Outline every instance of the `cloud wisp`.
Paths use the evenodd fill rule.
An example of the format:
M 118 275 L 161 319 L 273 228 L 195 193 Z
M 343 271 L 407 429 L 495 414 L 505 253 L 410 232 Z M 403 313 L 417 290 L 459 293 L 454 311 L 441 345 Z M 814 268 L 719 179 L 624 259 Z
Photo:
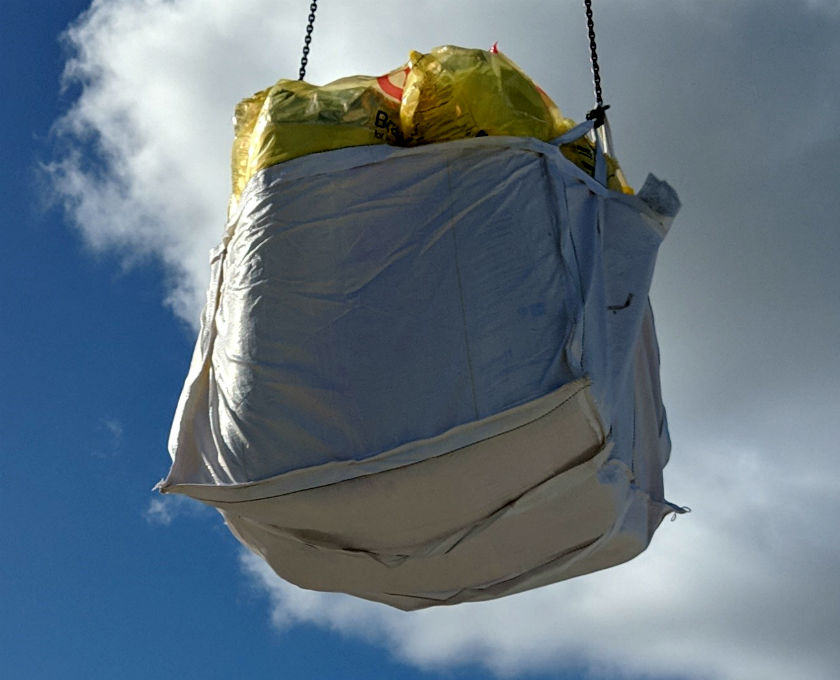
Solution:
M 211 509 L 185 496 L 173 494 L 155 495 L 149 502 L 143 512 L 143 516 L 149 524 L 165 527 L 169 526 L 180 518 L 190 518 L 214 516 L 215 512 Z
M 94 441 L 91 445 L 91 454 L 98 458 L 110 458 L 119 455 L 122 448 L 124 433 L 124 428 L 122 423 L 118 420 L 114 418 L 102 418 L 97 425 L 95 431 L 95 437 Z
M 150 502 L 143 515 L 149 523 L 154 525 L 167 526 L 171 525 L 175 515 L 176 511 L 168 497 L 165 496 L 153 498 Z
M 836 413 L 840 372 L 835 340 L 840 329 L 837 257 L 840 235 L 832 226 L 840 209 L 836 182 L 840 141 L 831 112 L 840 109 L 840 93 L 826 86 L 840 69 L 840 15 L 835 2 L 803 0 L 768 10 L 760 1 L 720 2 L 616 2 L 598 6 L 599 42 L 621 160 L 634 183 L 634 168 L 662 173 L 678 187 L 685 207 L 663 249 L 653 294 L 663 353 L 663 385 L 676 447 L 666 477 L 669 499 L 692 506 L 694 513 L 662 528 L 645 554 L 627 565 L 501 601 L 409 614 L 340 596 L 306 592 L 279 581 L 254 557 L 243 556 L 243 571 L 270 598 L 273 623 L 282 628 L 305 622 L 381 644 L 409 663 L 430 668 L 477 662 L 498 675 L 581 664 L 606 677 L 678 677 L 723 680 L 802 678 L 829 680 L 840 666 L 840 603 L 834 581 L 840 566 L 836 520 L 840 495 L 832 460 L 839 434 Z M 207 253 L 221 237 L 229 185 L 230 116 L 235 102 L 283 75 L 295 77 L 306 7 L 287 17 L 269 0 L 215 3 L 192 0 L 96 0 L 65 34 L 69 55 L 64 82 L 73 104 L 55 127 L 56 153 L 47 169 L 66 212 L 92 250 L 117 251 L 127 258 L 159 257 L 170 277 L 169 303 L 177 315 L 195 323 L 208 276 Z M 449 42 L 481 47 L 496 40 L 551 93 L 589 91 L 579 7 L 544 9 L 545 3 L 450 3 L 434 0 L 412 25 L 381 13 L 373 2 L 326 6 L 317 26 L 312 75 L 318 83 L 353 72 L 382 72 L 401 62 L 408 50 Z M 146 519 L 165 525 L 180 511 L 167 497 L 151 501 Z M 585 111 L 590 102 L 571 94 L 557 99 L 564 111 Z M 379 45 L 358 36 L 400 35 Z M 558 52 L 579 54 L 582 60 L 557 61 Z M 539 11 L 545 20 L 522 22 Z

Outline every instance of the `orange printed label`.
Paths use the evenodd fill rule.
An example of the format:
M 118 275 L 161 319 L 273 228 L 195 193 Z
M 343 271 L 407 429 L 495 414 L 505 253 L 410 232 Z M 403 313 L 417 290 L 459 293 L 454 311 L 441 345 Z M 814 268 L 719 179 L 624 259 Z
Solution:
M 377 78 L 377 82 L 381 90 L 389 97 L 398 102 L 401 101 L 403 90 L 407 76 L 410 70 L 408 66 L 388 73 Z

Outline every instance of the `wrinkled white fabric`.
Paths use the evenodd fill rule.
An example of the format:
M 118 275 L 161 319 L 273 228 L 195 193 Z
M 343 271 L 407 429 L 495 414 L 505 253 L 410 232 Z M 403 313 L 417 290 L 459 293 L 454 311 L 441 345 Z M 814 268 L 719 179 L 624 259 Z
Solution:
M 251 179 L 211 261 L 212 277 L 198 342 L 170 436 L 171 470 L 160 489 L 187 494 L 221 508 L 234 532 L 288 579 L 311 588 L 346 591 L 406 608 L 499 596 L 620 562 L 643 550 L 663 515 L 676 509 L 664 500 L 661 473 L 671 447 L 659 391 L 658 352 L 647 298 L 657 249 L 679 205 L 669 186 L 651 178 L 638 197 L 611 193 L 564 158 L 555 145 L 524 138 L 487 137 L 413 148 L 359 147 L 303 157 L 265 170 Z M 517 472 L 522 477 L 512 486 L 496 483 Z M 395 521 L 400 531 L 389 534 L 384 524 Z M 446 521 L 430 519 L 442 507 Z

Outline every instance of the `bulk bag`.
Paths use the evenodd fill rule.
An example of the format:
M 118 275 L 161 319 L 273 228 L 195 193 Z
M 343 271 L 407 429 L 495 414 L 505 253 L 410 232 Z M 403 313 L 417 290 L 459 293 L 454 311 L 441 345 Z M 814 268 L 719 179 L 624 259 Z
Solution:
M 644 551 L 663 516 L 682 509 L 664 500 L 662 474 L 671 448 L 659 384 L 659 356 L 648 298 L 656 251 L 680 205 L 671 187 L 651 176 L 636 197 L 608 189 L 565 157 L 559 148 L 592 129 L 591 120 L 549 143 L 532 138 L 491 136 L 406 148 L 382 145 L 347 148 L 308 155 L 260 170 L 248 182 L 211 257 L 211 280 L 190 370 L 176 412 L 169 445 L 173 463 L 160 491 L 187 495 L 217 508 L 239 540 L 264 558 L 281 577 L 304 588 L 344 592 L 407 610 L 499 597 L 618 564 Z

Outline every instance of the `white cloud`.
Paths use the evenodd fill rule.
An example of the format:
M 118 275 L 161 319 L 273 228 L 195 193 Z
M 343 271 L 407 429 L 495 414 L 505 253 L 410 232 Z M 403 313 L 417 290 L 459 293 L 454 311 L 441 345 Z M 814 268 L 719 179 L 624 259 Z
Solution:
M 178 518 L 203 516 L 215 514 L 213 510 L 185 496 L 174 494 L 157 494 L 150 500 L 143 513 L 144 518 L 152 525 L 169 526 Z
M 97 0 L 64 36 L 74 53 L 66 65 L 65 84 L 69 88 L 82 86 L 80 94 L 64 118 L 56 124 L 57 136 L 66 149 L 48 168 L 69 213 L 94 249 L 115 248 L 129 256 L 154 255 L 164 260 L 172 278 L 171 303 L 177 313 L 194 323 L 206 280 L 207 253 L 221 235 L 226 207 L 232 106 L 242 95 L 263 85 L 265 77 L 255 81 L 248 64 L 257 62 L 269 35 L 281 45 L 288 34 L 276 14 L 229 3 L 169 2 L 162 0 Z
M 122 447 L 123 435 L 124 428 L 122 424 L 119 420 L 112 418 L 102 418 L 96 426 L 94 439 L 91 445 L 91 454 L 99 458 L 109 458 L 118 455 Z
M 620 157 L 636 185 L 649 168 L 676 184 L 685 206 L 662 250 L 653 293 L 663 355 L 663 380 L 675 447 L 666 480 L 669 499 L 694 507 L 694 513 L 660 529 L 649 552 L 625 566 L 497 602 L 407 615 L 349 598 L 300 591 L 266 575 L 265 567 L 249 556 L 242 563 L 271 598 L 274 622 L 282 628 L 303 621 L 382 643 L 403 659 L 422 666 L 445 666 L 471 660 L 502 674 L 580 662 L 610 677 L 630 673 L 726 680 L 829 679 L 840 665 L 840 598 L 834 582 L 840 568 L 837 477 L 833 469 L 838 440 L 840 288 L 837 176 L 840 140 L 834 114 L 840 107 L 840 91 L 827 85 L 840 81 L 840 17 L 837 3 L 813 0 L 778 4 L 714 2 L 614 2 L 595 5 L 602 70 Z M 211 4 L 201 0 L 98 0 L 66 35 L 71 54 L 65 79 L 75 101 L 56 128 L 57 152 L 50 169 L 59 197 L 91 248 L 120 251 L 127 259 L 154 256 L 166 263 L 175 313 L 195 322 L 207 275 L 207 252 L 221 236 L 227 198 L 231 112 L 236 101 L 282 76 L 296 77 L 306 11 L 263 0 Z M 592 102 L 582 10 L 576 3 L 433 1 L 411 16 L 374 2 L 330 3 L 319 9 L 309 74 L 318 83 L 352 72 L 382 72 L 403 61 L 408 50 L 449 42 L 481 46 L 496 41 L 556 98 L 565 112 L 579 118 Z M 151 501 L 145 516 L 166 525 L 178 510 L 169 496 Z
M 152 498 L 147 508 L 144 513 L 144 516 L 150 524 L 155 524 L 165 526 L 169 526 L 173 521 L 175 512 L 171 500 L 166 496 Z

